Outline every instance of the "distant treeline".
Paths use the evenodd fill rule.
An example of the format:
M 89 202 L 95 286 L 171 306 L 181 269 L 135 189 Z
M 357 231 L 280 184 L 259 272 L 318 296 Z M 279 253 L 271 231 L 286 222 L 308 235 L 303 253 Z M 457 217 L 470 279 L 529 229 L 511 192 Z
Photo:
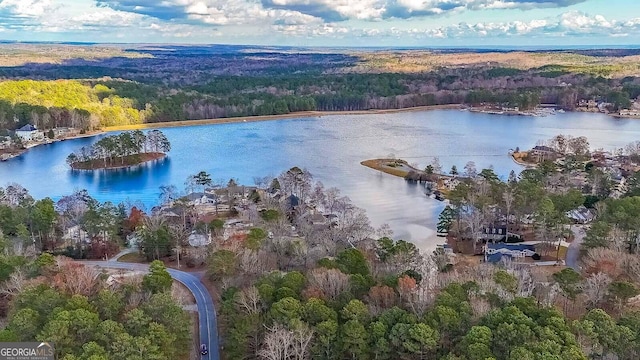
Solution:
M 403 108 L 426 105 L 495 103 L 529 109 L 541 103 L 553 103 L 569 110 L 574 109 L 579 99 L 597 99 L 611 101 L 615 110 L 629 107 L 632 99 L 640 96 L 640 81 L 636 78 L 609 79 L 592 74 L 572 73 L 565 68 L 551 66 L 527 71 L 508 68 L 445 68 L 430 72 L 410 74 L 396 73 L 368 74 L 322 74 L 314 73 L 243 76 L 218 76 L 205 83 L 192 85 L 162 84 L 155 81 L 147 83 L 112 79 L 39 81 L 31 80 L 7 81 L 0 83 L 0 129 L 14 130 L 30 122 L 41 129 L 63 126 L 90 130 L 103 126 L 122 125 L 181 120 L 263 115 L 275 115 L 301 111 L 338 111 Z

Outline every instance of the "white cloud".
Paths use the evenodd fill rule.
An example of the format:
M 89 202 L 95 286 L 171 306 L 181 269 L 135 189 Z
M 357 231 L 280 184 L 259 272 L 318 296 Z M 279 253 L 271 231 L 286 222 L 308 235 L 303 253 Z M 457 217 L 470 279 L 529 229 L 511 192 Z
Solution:
M 37 17 L 49 12 L 55 8 L 55 7 L 51 0 L 4 0 L 0 2 L 0 9 L 7 10 L 11 12 L 15 17 Z
M 400 18 L 419 17 L 460 12 L 467 10 L 505 9 L 521 9 L 525 10 L 534 8 L 565 7 L 583 2 L 587 0 L 262 0 L 263 6 L 299 11 L 324 18 L 326 20 L 335 20 L 335 16 L 339 15 L 341 20 L 354 19 L 376 20 L 386 18 Z
M 449 14 L 470 10 L 505 8 L 562 7 L 581 2 L 582 0 L 380 0 L 100 0 L 96 3 L 85 0 L 0 0 L 0 31 L 28 34 L 31 40 L 38 40 L 38 33 L 72 33 L 89 41 L 121 37 L 133 41 L 152 41 L 157 39 L 183 41 L 215 42 L 221 40 L 243 42 L 247 39 L 268 42 L 289 37 L 321 39 L 329 43 L 334 39 L 363 39 L 369 44 L 376 45 L 381 43 L 403 45 L 405 39 L 425 41 L 431 39 L 523 38 L 538 37 L 585 37 L 592 36 L 637 39 L 640 34 L 640 18 L 621 21 L 571 10 L 553 18 L 496 22 L 461 23 L 433 28 L 425 21 L 415 21 L 403 23 L 399 20 L 382 20 L 389 17 L 397 18 L 435 14 Z
M 408 18 L 459 12 L 467 10 L 502 9 L 525 9 L 555 7 L 564 7 L 583 2 L 587 0 L 164 0 L 160 1 L 150 0 L 98 0 L 99 3 L 117 10 L 130 11 L 167 20 L 193 19 L 212 24 L 239 24 L 245 15 L 259 15 L 270 10 L 281 10 L 299 12 L 310 16 L 322 18 L 327 22 L 343 21 L 351 19 L 364 20 L 378 20 L 388 18 Z
M 569 11 L 554 19 L 543 19 L 527 21 L 489 22 L 473 24 L 461 23 L 455 25 L 426 30 L 425 33 L 428 37 L 441 38 L 493 37 L 506 36 L 538 35 L 553 36 L 565 36 L 569 35 L 578 36 L 582 35 L 587 36 L 591 35 L 612 36 L 626 36 L 630 34 L 640 34 L 640 18 L 627 21 L 608 20 L 600 15 L 593 16 L 577 11 Z

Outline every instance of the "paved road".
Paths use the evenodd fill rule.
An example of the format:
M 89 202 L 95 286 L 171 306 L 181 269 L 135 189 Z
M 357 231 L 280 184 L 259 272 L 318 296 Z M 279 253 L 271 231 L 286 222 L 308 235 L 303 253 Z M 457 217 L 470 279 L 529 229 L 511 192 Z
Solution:
M 202 359 L 213 360 L 220 360 L 219 349 L 217 322 L 215 309 L 213 305 L 213 301 L 207 290 L 199 279 L 192 274 L 172 269 L 167 269 L 173 279 L 178 281 L 187 287 L 192 293 L 196 301 L 199 319 L 200 344 L 206 344 L 209 351 L 208 356 L 202 356 Z M 148 265 L 144 264 L 140 264 L 105 261 L 81 261 L 86 265 L 107 268 L 142 271 L 148 271 Z
M 137 248 L 133 247 L 128 247 L 119 252 L 119 253 L 108 259 L 108 262 L 117 262 L 119 258 L 125 255 L 130 253 L 134 253 L 139 251 Z
M 571 229 L 574 234 L 574 239 L 570 245 L 567 251 L 566 256 L 566 265 L 579 272 L 580 268 L 578 264 L 578 261 L 581 244 L 586 234 L 583 227 L 573 225 L 575 226 L 571 226 Z

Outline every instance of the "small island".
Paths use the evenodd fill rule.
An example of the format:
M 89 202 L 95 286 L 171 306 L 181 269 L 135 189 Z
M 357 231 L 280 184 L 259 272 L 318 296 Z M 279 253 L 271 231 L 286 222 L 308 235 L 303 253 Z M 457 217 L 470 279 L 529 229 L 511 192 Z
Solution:
M 67 162 L 72 169 L 81 170 L 116 169 L 129 167 L 141 164 L 147 162 L 164 158 L 171 148 L 170 143 L 164 134 L 158 130 L 152 130 L 144 134 L 141 130 L 136 130 L 108 136 L 101 139 L 89 147 L 83 147 L 71 154 L 67 158 Z

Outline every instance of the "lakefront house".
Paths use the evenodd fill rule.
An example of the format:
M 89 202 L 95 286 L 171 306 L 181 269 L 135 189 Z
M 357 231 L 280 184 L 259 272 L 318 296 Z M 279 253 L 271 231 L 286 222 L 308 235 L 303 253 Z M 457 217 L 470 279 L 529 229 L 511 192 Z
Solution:
M 40 131 L 34 126 L 30 124 L 28 124 L 16 130 L 16 136 L 17 136 L 23 141 L 31 141 L 38 140 L 43 138 L 43 133 Z

